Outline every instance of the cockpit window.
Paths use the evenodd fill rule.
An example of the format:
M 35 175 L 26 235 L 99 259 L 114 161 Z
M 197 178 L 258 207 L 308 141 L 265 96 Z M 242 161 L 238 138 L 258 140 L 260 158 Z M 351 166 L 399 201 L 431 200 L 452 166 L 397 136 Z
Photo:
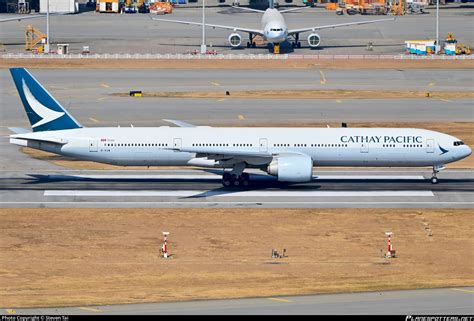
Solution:
M 270 29 L 270 31 L 282 31 L 282 29 L 280 28 L 274 28 Z
M 456 146 L 464 145 L 464 142 L 462 141 L 454 141 L 453 145 Z

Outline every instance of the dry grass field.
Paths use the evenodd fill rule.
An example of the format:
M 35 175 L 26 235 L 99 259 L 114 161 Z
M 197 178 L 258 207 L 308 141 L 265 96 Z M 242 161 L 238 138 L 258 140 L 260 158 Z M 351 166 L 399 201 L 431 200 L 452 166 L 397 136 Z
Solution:
M 0 209 L 0 306 L 6 308 L 50 306 L 72 306 L 104 304 L 172 301 L 202 299 L 286 295 L 474 285 L 474 242 L 470 234 L 474 227 L 471 210 L 383 209 L 90 209 Z M 381 258 L 381 250 L 386 251 L 386 231 L 394 232 L 393 243 L 399 257 L 392 259 Z M 171 232 L 169 246 L 173 258 L 166 260 L 158 257 L 162 239 L 162 230 Z M 287 249 L 288 258 L 271 259 L 271 249 Z
M 434 123 L 403 123 L 349 123 L 349 127 L 398 127 L 423 128 L 443 132 L 452 135 L 461 139 L 469 146 L 474 147 L 474 124 L 469 122 L 462 123 L 460 122 Z M 95 170 L 132 169 L 141 170 L 175 168 L 173 167 L 131 167 L 117 166 L 97 163 L 88 161 L 84 161 L 54 154 L 23 147 L 21 150 L 29 156 L 39 159 L 49 161 L 59 166 L 72 169 Z M 465 159 L 448 165 L 449 168 L 474 168 L 474 156 L 472 155 Z M 304 127 L 325 127 L 326 123 L 309 123 L 284 123 L 277 125 L 280 127 L 289 127 L 293 126 Z M 261 126 L 265 127 L 269 124 L 259 124 L 257 123 L 247 124 L 243 121 L 239 126 Z M 330 127 L 339 127 L 341 124 L 329 123 Z

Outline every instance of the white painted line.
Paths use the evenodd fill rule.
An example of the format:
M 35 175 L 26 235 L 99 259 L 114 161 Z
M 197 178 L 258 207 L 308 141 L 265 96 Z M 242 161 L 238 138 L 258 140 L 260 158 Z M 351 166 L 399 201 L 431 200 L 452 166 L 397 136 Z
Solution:
M 428 206 L 449 205 L 467 205 L 474 206 L 474 202 L 461 202 L 455 201 L 451 202 L 445 201 L 428 201 L 424 202 L 412 201 L 379 201 L 375 202 L 361 201 L 331 201 L 311 201 L 307 202 L 303 201 L 290 202 L 266 201 L 259 202 L 251 201 L 244 201 L 240 202 L 232 201 L 214 202 L 216 201 L 208 202 L 195 201 L 187 202 L 159 202 L 153 201 L 149 202 L 137 201 L 134 202 L 130 201 L 124 202 L 102 201 L 37 201 L 30 202 L 26 201 L 24 202 L 0 202 L 3 205 L 66 205 L 70 206 L 74 205 L 75 208 L 80 208 L 82 207 L 77 205 L 89 205 L 93 206 L 100 205 L 106 205 L 113 206 L 117 205 L 144 206 L 152 206 L 159 207 L 164 205 L 177 206 L 189 206 L 190 204 L 194 206 L 211 205 L 224 205 L 228 206 L 251 205 L 256 205 L 260 206 L 267 205 L 334 205 L 338 207 L 342 205 L 410 205 L 419 206 L 424 205 Z
M 156 175 L 121 175 L 117 174 L 105 175 L 73 175 L 75 174 L 70 175 L 64 174 L 66 175 L 49 175 L 50 178 L 61 179 L 67 178 L 88 179 L 128 179 L 132 180 L 134 179 L 138 180 L 153 179 L 210 179 L 221 179 L 220 175 L 207 174 L 187 175 L 179 175 L 181 174 L 173 175 L 162 174 Z
M 207 197 L 434 197 L 433 191 L 281 191 L 277 190 L 269 191 L 230 191 L 226 192 L 218 191 L 190 190 L 175 191 L 125 190 L 122 191 L 118 190 L 44 190 L 44 196 L 58 196 L 81 197 L 172 197 L 190 197 L 194 196 Z
M 199 174 L 183 175 L 178 173 L 174 175 L 170 174 L 130 175 L 115 174 L 105 175 L 90 175 L 86 174 L 82 175 L 70 174 L 72 175 L 48 175 L 52 179 L 63 179 L 72 177 L 78 179 L 113 179 L 136 180 L 171 179 L 182 180 L 205 179 L 221 179 L 221 175 L 215 174 Z M 320 180 L 391 180 L 424 180 L 425 178 L 421 175 L 344 175 L 319 175 L 317 176 L 313 176 L 313 179 Z M 273 176 L 267 176 L 271 178 Z
M 389 179 L 396 180 L 426 180 L 422 175 L 398 175 L 400 176 L 394 175 L 319 175 L 317 176 L 313 176 L 313 179 L 330 180 L 339 180 L 337 179 L 344 180 L 391 180 Z

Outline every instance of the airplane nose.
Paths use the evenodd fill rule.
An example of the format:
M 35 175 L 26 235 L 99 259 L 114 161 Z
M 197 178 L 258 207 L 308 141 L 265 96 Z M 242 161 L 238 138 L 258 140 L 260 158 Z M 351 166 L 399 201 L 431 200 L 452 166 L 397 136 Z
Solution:
M 471 155 L 472 153 L 472 151 L 470 147 L 466 145 L 465 144 L 466 149 L 466 153 L 464 157 L 467 157 Z

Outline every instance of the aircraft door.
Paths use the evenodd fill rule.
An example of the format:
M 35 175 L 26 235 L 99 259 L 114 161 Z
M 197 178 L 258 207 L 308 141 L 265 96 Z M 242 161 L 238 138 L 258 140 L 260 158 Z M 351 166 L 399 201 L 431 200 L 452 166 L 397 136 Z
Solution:
M 182 145 L 182 141 L 181 138 L 174 138 L 173 143 L 173 148 L 177 149 L 181 149 Z
M 367 143 L 361 143 L 361 147 L 360 152 L 363 153 L 368 153 L 369 151 L 369 144 Z
M 427 139 L 426 142 L 426 152 L 429 153 L 434 153 L 434 139 Z
M 268 144 L 268 142 L 266 138 L 260 138 L 259 143 L 259 148 L 260 152 L 267 152 Z
M 89 151 L 92 152 L 98 152 L 98 140 L 96 139 L 90 139 L 89 142 Z

